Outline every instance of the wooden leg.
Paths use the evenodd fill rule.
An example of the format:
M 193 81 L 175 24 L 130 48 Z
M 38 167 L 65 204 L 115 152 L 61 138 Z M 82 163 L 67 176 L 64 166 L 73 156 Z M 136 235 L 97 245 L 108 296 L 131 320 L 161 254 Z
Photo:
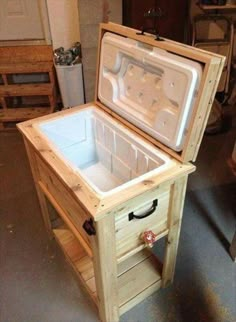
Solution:
M 235 232 L 230 248 L 230 254 L 232 258 L 234 261 L 235 263 L 236 261 L 236 232 Z
M 95 226 L 96 234 L 92 241 L 92 245 L 94 257 L 94 268 L 97 292 L 99 313 L 102 322 L 115 322 L 119 321 L 119 307 L 118 298 L 117 275 L 116 245 L 115 242 L 115 229 L 114 216 L 110 215 L 105 218 L 98 221 Z
M 183 209 L 184 202 L 186 189 L 187 179 L 187 175 L 174 183 L 172 187 L 171 196 L 170 209 L 169 207 L 168 220 L 169 232 L 166 241 L 166 247 L 163 265 L 162 278 L 162 287 L 165 287 L 172 283 L 174 275 L 177 254 L 181 225 Z
M 33 177 L 34 180 L 37 193 L 42 214 L 43 220 L 47 231 L 50 238 L 53 238 L 53 236 L 51 224 L 50 217 L 48 209 L 47 202 L 45 195 L 42 192 L 40 188 L 38 182 L 39 184 L 40 177 L 38 169 L 36 164 L 34 151 L 32 149 L 29 144 L 25 139 L 24 141 L 28 157 L 30 164 Z

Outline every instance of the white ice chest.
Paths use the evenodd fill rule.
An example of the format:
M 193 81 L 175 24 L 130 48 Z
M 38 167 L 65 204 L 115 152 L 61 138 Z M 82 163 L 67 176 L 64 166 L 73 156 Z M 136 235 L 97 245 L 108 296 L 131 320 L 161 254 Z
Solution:
M 97 82 L 95 102 L 23 123 L 18 126 L 24 137 L 46 226 L 50 233 L 52 228 L 47 202 L 51 202 L 65 224 L 53 229 L 54 234 L 98 307 L 101 321 L 119 321 L 119 316 L 159 288 L 168 284 L 173 278 L 188 173 L 194 172 L 195 167 L 187 162 L 196 158 L 207 120 L 224 63 L 223 57 L 168 40 L 156 41 L 152 35 L 141 36 L 134 30 L 114 24 L 101 24 L 97 73 Z M 155 235 L 155 240 L 165 237 L 167 241 L 164 258 L 161 264 L 147 248 L 142 238 L 144 231 L 152 231 Z M 84 274 L 84 261 L 87 268 Z

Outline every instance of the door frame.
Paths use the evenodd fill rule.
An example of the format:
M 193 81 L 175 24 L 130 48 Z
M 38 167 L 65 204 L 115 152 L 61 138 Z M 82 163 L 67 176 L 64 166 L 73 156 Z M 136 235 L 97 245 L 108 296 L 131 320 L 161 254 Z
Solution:
M 47 4 L 47 0 L 37 0 L 39 5 L 39 11 L 41 19 L 42 26 L 44 35 L 44 39 L 42 40 L 7 40 L 1 41 L 0 39 L 0 45 L 1 47 L 8 46 L 35 45 L 51 45 L 52 43 L 50 30 L 49 23 L 48 13 Z

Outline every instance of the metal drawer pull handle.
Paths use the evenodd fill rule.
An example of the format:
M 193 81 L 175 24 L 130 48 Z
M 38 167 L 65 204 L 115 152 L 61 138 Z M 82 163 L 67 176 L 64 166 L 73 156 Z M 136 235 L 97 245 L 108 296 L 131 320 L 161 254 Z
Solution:
M 154 213 L 158 205 L 158 199 L 155 199 L 153 202 L 151 209 L 146 212 L 145 214 L 137 216 L 133 214 L 135 213 L 133 212 L 129 213 L 128 215 L 129 221 L 133 220 L 134 218 L 138 219 L 142 219 L 147 217 Z

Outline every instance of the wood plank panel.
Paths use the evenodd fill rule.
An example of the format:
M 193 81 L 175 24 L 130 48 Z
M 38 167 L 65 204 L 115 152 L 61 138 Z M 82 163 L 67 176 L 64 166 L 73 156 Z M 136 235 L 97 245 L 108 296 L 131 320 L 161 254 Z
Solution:
M 53 237 L 49 211 L 46 199 L 44 195 L 39 187 L 38 183 L 39 177 L 39 171 L 36 159 L 36 155 L 35 152 L 32 147 L 31 143 L 24 137 L 24 142 L 31 169 L 32 174 L 36 189 L 39 202 L 41 210 L 43 220 L 49 237 L 51 238 Z
M 153 294 L 154 292 L 158 291 L 161 287 L 161 280 L 158 280 L 158 281 L 154 283 L 150 286 L 137 295 L 133 298 L 124 304 L 119 308 L 120 315 L 121 315 L 128 311 L 135 306 L 141 302 L 149 296 Z
M 4 85 L 0 86 L 0 96 L 5 96 L 9 97 L 16 96 L 21 96 L 48 95 L 52 95 L 53 93 L 53 88 L 52 84 L 48 83 L 50 84 L 20 84 L 8 85 Z
M 28 73 L 38 73 L 47 72 L 53 69 L 54 66 L 52 61 L 50 62 L 35 62 L 30 64 L 28 63 L 18 63 L 4 64 L 0 64 L 0 73 L 9 74 Z
M 118 265 L 118 276 L 122 275 L 123 274 L 127 271 L 129 270 L 138 264 L 146 259 L 151 256 L 151 252 L 149 250 L 145 249 L 143 250 L 142 250 L 136 254 L 124 261 Z
M 89 247 L 91 243 L 91 239 L 82 227 L 85 220 L 88 220 L 90 217 L 88 213 L 80 206 L 79 202 L 75 202 L 75 201 L 71 195 L 64 186 L 52 172 L 50 172 L 46 165 L 42 160 L 37 157 L 37 162 L 39 169 L 40 176 L 40 180 L 43 184 L 47 190 L 49 194 L 53 197 L 55 201 L 60 207 L 65 215 L 61 214 L 64 217 L 63 220 L 67 217 L 70 222 L 74 225 Z
M 0 97 L 0 102 L 3 109 L 6 109 L 7 107 L 6 102 L 4 97 Z M 1 110 L 0 112 L 1 114 Z
M 66 257 L 69 261 L 73 268 L 83 285 L 87 290 L 91 297 L 97 305 L 95 279 L 94 274 L 91 274 L 91 272 L 94 273 L 92 260 L 89 258 L 84 250 L 78 242 L 73 234 L 67 229 L 62 228 L 58 228 L 53 230 L 56 239 L 60 245 Z
M 44 183 L 39 180 L 38 184 L 40 188 L 44 194 L 51 203 L 60 216 L 61 218 L 71 231 L 74 235 L 74 236 L 79 242 L 90 258 L 91 256 L 92 258 L 92 252 L 90 247 L 86 241 L 74 225 L 72 221 L 71 223 L 70 217 L 68 215 L 62 208 L 58 203 L 54 197 L 49 191 L 45 185 Z
M 52 46 L 48 45 L 43 45 L 39 46 L 18 46 L 4 47 L 0 47 L 0 64 L 23 63 L 27 63 L 44 62 L 53 61 L 53 53 Z
M 119 322 L 118 292 L 117 283 L 117 263 L 116 259 L 115 236 L 115 225 L 113 216 L 108 216 L 95 223 L 96 235 L 92 239 L 92 246 L 94 258 L 94 267 L 97 291 L 98 296 L 99 300 L 99 309 L 100 319 L 105 322 L 111 321 L 114 322 Z
M 170 191 L 168 186 L 164 189 L 155 193 L 157 194 L 151 194 L 144 199 L 142 195 L 136 198 L 129 211 L 125 210 L 124 212 L 120 214 L 115 217 L 116 233 L 117 257 L 121 257 L 125 254 L 143 244 L 144 243 L 141 237 L 144 231 L 152 230 L 156 234 L 162 233 L 163 231 L 167 230 L 167 216 Z M 134 219 L 129 221 L 128 215 L 132 210 L 136 214 L 143 214 L 147 212 L 152 206 L 154 200 L 158 199 L 158 204 L 156 209 L 153 214 L 145 218 L 141 219 Z
M 21 121 L 35 118 L 48 114 L 50 108 L 46 107 L 36 107 L 32 108 L 16 108 L 6 109 L 3 111 L 0 110 L 0 117 L 1 121 L 6 122 L 17 121 Z
M 169 207 L 168 220 L 169 232 L 166 241 L 165 255 L 164 257 L 162 277 L 162 286 L 165 287 L 169 285 L 173 281 L 176 261 L 178 248 L 182 217 L 183 213 L 183 209 L 185 198 L 186 189 L 187 181 L 187 176 L 183 176 L 172 185 L 171 199 Z
M 68 256 L 73 263 L 76 262 L 80 261 L 79 260 L 87 255 L 85 251 L 79 244 L 76 240 L 72 233 L 67 229 L 66 228 L 64 229 L 54 229 L 53 231 L 57 239 L 66 255 Z
M 153 256 L 151 256 L 125 273 L 118 277 L 119 301 L 119 305 L 120 307 L 131 300 L 136 296 L 149 287 L 153 284 L 161 280 L 160 269 L 156 260 Z

